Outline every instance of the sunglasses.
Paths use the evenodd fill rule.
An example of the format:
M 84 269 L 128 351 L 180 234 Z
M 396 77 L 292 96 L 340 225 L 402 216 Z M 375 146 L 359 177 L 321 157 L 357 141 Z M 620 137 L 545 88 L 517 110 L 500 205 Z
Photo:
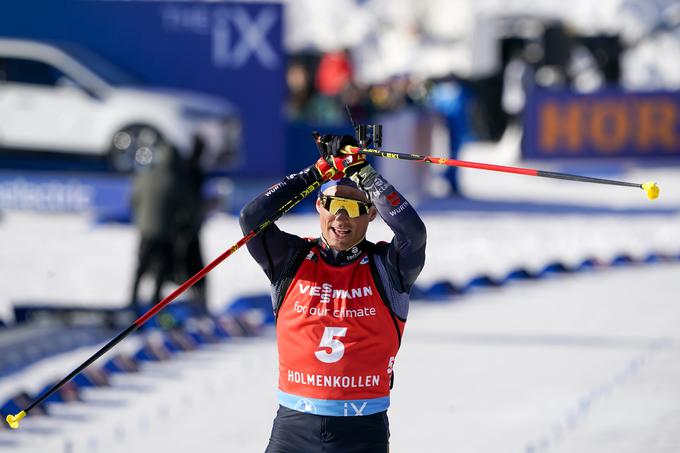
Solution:
M 341 210 L 345 210 L 350 218 L 355 218 L 368 213 L 371 204 L 357 200 L 325 195 L 321 195 L 319 198 L 321 205 L 332 214 L 335 215 Z

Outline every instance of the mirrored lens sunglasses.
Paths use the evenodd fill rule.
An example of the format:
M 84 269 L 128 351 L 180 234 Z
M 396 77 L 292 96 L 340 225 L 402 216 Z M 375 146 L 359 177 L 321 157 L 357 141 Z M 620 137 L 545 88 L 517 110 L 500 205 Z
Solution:
M 345 210 L 350 218 L 355 218 L 368 213 L 371 204 L 357 200 L 350 199 L 326 195 L 321 195 L 319 199 L 323 207 L 332 214 L 336 215 L 341 209 Z

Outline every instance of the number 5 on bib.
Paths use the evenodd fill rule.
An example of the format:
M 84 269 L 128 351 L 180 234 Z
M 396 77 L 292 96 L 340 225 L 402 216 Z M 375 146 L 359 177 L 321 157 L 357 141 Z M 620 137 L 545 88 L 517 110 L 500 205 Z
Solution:
M 325 363 L 333 363 L 339 361 L 344 354 L 345 348 L 343 343 L 335 337 L 344 337 L 347 331 L 347 327 L 325 327 L 325 328 L 319 347 L 325 349 L 314 352 L 317 359 Z M 329 353 L 326 348 L 331 348 Z

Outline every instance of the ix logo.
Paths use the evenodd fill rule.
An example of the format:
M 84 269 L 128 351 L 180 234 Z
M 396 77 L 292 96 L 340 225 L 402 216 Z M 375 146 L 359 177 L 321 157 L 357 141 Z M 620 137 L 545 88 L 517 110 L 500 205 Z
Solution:
M 357 416 L 361 416 L 363 415 L 363 411 L 367 405 L 367 401 L 364 401 L 362 405 L 359 407 L 352 402 L 348 402 L 354 412 L 355 413 L 351 415 Z M 346 401 L 344 404 L 344 416 L 348 416 L 348 404 Z
M 162 19 L 164 29 L 171 32 L 187 32 L 200 35 L 208 35 L 211 39 L 211 55 L 214 66 L 218 68 L 229 68 L 233 69 L 243 67 L 251 56 L 265 68 L 270 69 L 276 68 L 281 61 L 271 44 L 267 39 L 267 35 L 280 19 L 276 8 L 270 7 L 264 7 L 250 14 L 246 8 L 240 6 L 232 7 L 217 7 L 213 8 L 202 5 L 182 5 L 169 5 L 162 9 Z

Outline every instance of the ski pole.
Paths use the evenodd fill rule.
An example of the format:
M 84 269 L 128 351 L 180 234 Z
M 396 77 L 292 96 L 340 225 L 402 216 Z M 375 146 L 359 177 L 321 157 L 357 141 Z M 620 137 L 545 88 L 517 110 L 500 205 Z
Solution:
M 286 203 L 268 218 L 194 275 L 132 323 L 132 324 L 109 342 L 79 366 L 28 406 L 17 414 L 7 416 L 6 421 L 12 429 L 18 429 L 20 421 L 35 407 L 45 400 L 116 345 L 139 328 L 181 294 L 193 285 L 233 253 L 291 209 L 331 177 L 336 170 L 332 170 L 321 179 L 313 183 Z
M 377 156 L 387 158 L 437 164 L 458 167 L 471 168 L 540 177 L 592 183 L 621 186 L 634 187 L 642 189 L 651 201 L 659 197 L 659 188 L 655 182 L 635 183 L 576 175 L 525 168 L 506 166 L 443 158 L 413 154 L 397 153 L 389 152 L 377 149 L 352 147 L 353 151 Z

